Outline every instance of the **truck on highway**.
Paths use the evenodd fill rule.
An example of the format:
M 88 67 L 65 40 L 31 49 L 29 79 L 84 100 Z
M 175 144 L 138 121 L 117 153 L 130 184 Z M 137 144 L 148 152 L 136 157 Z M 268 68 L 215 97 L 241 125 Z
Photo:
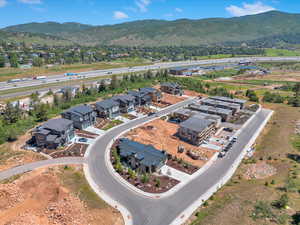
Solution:
M 8 80 L 7 83 L 12 83 L 21 82 L 21 79 L 10 79 L 12 80 Z
M 35 80 L 44 80 L 48 77 L 44 76 L 36 76 L 32 78 Z
M 65 73 L 65 76 L 78 76 L 80 74 L 76 73 Z

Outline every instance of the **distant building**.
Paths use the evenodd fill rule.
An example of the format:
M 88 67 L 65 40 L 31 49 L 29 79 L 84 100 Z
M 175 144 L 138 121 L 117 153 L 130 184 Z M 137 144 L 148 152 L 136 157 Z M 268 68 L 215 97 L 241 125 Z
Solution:
M 181 123 L 180 122 L 180 126 L 178 130 L 178 134 L 181 139 L 195 145 L 199 146 L 203 141 L 209 137 L 215 132 L 216 128 L 216 123 L 213 121 L 199 118 L 195 116 L 192 116 L 192 117 Z
M 192 73 L 188 70 L 190 69 L 186 67 L 177 67 L 175 68 L 171 68 L 169 71 L 170 74 L 175 75 L 184 75 L 188 73 Z
M 208 114 L 217 115 L 221 117 L 222 119 L 222 121 L 226 121 L 230 119 L 232 115 L 232 110 L 220 108 L 215 108 L 217 107 L 203 105 L 197 104 L 193 104 L 189 105 L 189 108 L 193 110 Z
M 124 95 L 118 95 L 111 98 L 113 100 L 119 103 L 120 112 L 125 113 L 127 113 L 133 111 L 135 108 L 135 97 L 131 95 L 126 94 Z
M 62 113 L 62 117 L 69 120 L 73 121 L 74 127 L 81 130 L 85 129 L 90 126 L 94 125 L 96 121 L 96 113 L 91 106 L 87 105 L 79 105 L 81 106 L 76 106 Z
M 149 173 L 158 172 L 162 166 L 164 166 L 167 160 L 167 155 L 164 151 L 160 151 L 155 148 L 151 145 L 146 145 L 123 138 L 119 140 L 117 148 L 121 158 L 122 163 L 131 168 L 141 173 Z
M 114 118 L 120 115 L 120 107 L 119 109 L 120 103 L 114 100 L 110 99 L 107 99 L 96 103 L 96 111 L 98 112 L 98 116 L 104 118 Z
M 181 95 L 179 96 L 183 95 L 183 91 L 181 85 L 180 85 L 176 83 L 167 82 L 167 83 L 160 84 L 162 85 L 160 87 L 161 91 L 162 91 L 169 94 L 176 95 Z
M 58 118 L 60 119 L 53 119 L 48 121 L 42 125 L 34 129 L 32 132 L 33 139 L 37 147 L 52 149 L 55 149 L 68 143 L 68 142 L 75 137 L 73 122 L 69 120 L 62 118 Z
M 221 101 L 215 100 L 208 98 L 207 99 L 203 99 L 201 102 L 201 104 L 209 106 L 211 106 L 219 108 L 227 109 L 232 110 L 233 114 L 234 114 L 240 111 L 240 106 L 241 108 L 240 104 L 233 103 Z
M 239 104 L 241 109 L 243 109 L 247 101 L 242 99 L 232 98 L 220 96 L 214 96 L 209 98 L 211 99 L 220 101 L 232 103 Z
M 80 91 L 80 87 L 78 86 L 72 86 L 74 87 L 69 86 L 68 87 L 64 87 L 60 89 L 59 93 L 66 94 L 68 91 L 71 95 L 71 97 L 75 97 L 78 92 Z

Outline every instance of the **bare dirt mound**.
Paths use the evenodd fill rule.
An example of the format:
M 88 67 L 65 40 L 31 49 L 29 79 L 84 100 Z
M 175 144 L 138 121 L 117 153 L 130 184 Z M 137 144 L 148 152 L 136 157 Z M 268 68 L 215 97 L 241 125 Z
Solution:
M 271 176 L 275 175 L 277 171 L 276 168 L 270 165 L 265 162 L 259 162 L 259 163 L 247 165 L 245 167 L 245 171 L 244 175 L 245 179 L 264 179 Z
M 54 168 L 46 168 L 34 171 L 25 175 L 11 183 L 5 184 L 0 184 L 0 218 L 1 224 L 18 225 L 38 225 L 36 224 L 51 225 L 53 224 L 60 225 L 70 224 L 75 225 L 93 224 L 106 225 L 119 225 L 124 224 L 120 214 L 115 210 L 107 206 L 99 209 L 91 209 L 67 188 L 62 185 L 59 176 L 60 169 L 56 167 Z

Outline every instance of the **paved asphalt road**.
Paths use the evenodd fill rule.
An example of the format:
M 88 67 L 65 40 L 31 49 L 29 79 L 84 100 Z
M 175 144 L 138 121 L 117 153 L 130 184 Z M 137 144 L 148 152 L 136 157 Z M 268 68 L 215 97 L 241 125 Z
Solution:
M 31 80 L 14 83 L 0 82 L 0 90 L 6 90 L 25 87 L 30 87 L 47 84 L 54 83 L 59 83 L 64 81 L 75 80 L 81 77 L 81 79 L 86 78 L 98 77 L 105 76 L 113 74 L 119 74 L 131 72 L 135 72 L 147 70 L 152 70 L 163 69 L 181 66 L 200 65 L 208 64 L 229 63 L 235 63 L 243 61 L 253 61 L 251 62 L 260 61 L 300 61 L 300 57 L 244 57 L 242 58 L 234 58 L 216 59 L 204 60 L 190 61 L 174 62 L 160 63 L 156 63 L 152 65 L 120 68 L 103 70 L 98 70 L 79 73 L 79 76 L 75 76 L 69 77 L 64 75 L 64 74 L 49 76 L 44 80 Z
M 133 225 L 168 225 L 182 212 L 219 180 L 230 168 L 240 152 L 249 141 L 259 126 L 271 112 L 264 109 L 256 115 L 253 120 L 239 135 L 238 140 L 228 154 L 223 159 L 219 159 L 207 170 L 197 178 L 189 183 L 176 193 L 168 197 L 161 199 L 150 199 L 136 194 L 121 184 L 110 173 L 105 163 L 105 148 L 109 145 L 110 141 L 124 131 L 133 127 L 150 119 L 151 118 L 143 118 L 132 121 L 108 132 L 102 138 L 98 139 L 94 146 L 91 150 L 87 160 L 91 177 L 98 186 L 107 194 L 119 202 L 130 211 L 133 217 Z M 182 105 L 175 105 L 172 107 L 160 112 L 160 115 L 168 113 Z
M 26 164 L 21 166 L 19 166 L 0 172 L 0 180 L 3 180 L 15 175 L 24 173 L 39 168 L 52 165 L 57 165 L 76 164 L 83 164 L 85 161 L 85 159 L 80 157 L 64 157 L 66 158 L 61 158 L 46 160 L 39 161 L 31 163 Z
M 110 141 L 121 133 L 126 130 L 153 119 L 154 116 L 137 119 L 113 129 L 100 138 L 93 146 L 87 159 L 79 158 L 61 158 L 36 162 L 13 168 L 0 173 L 0 180 L 38 168 L 51 165 L 74 164 L 78 164 L 87 163 L 89 171 L 91 177 L 100 189 L 127 208 L 133 216 L 133 225 L 168 225 L 197 199 L 207 191 L 212 186 L 218 182 L 231 167 L 233 163 L 244 147 L 250 140 L 260 125 L 271 112 L 270 110 L 262 109 L 253 119 L 238 136 L 238 140 L 223 159 L 218 159 L 214 164 L 198 177 L 186 185 L 173 195 L 160 199 L 152 199 L 138 195 L 119 183 L 116 177 L 112 176 L 106 165 L 105 158 L 105 148 L 109 145 Z M 161 116 L 192 102 L 194 100 L 189 100 L 179 103 L 159 112 L 157 116 Z

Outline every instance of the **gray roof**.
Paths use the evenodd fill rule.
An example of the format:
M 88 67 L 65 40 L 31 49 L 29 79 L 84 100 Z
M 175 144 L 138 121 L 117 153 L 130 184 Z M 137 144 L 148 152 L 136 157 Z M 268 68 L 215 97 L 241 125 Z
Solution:
M 73 113 L 80 115 L 85 115 L 93 112 L 93 108 L 91 106 L 87 105 L 81 105 L 73 107 L 66 111 L 66 112 Z
M 220 108 L 215 107 L 211 106 L 196 104 L 192 104 L 188 106 L 190 107 L 189 108 L 193 110 L 196 110 L 208 112 L 217 113 L 221 114 L 230 115 L 232 114 L 232 110 Z
M 228 102 L 220 101 L 221 100 L 216 100 L 208 98 L 209 99 L 203 99 L 201 102 L 216 106 L 216 107 L 220 106 L 238 109 L 240 108 L 240 104 Z
M 123 95 L 120 95 L 112 97 L 113 100 L 122 102 L 126 103 L 130 102 L 135 101 L 135 97 L 131 95 L 127 94 Z
M 146 145 L 136 142 L 130 140 L 125 138 L 121 138 L 118 147 L 120 151 L 120 155 L 123 157 L 127 157 L 133 155 L 135 155 L 136 158 L 140 160 L 140 163 L 146 166 L 157 166 L 163 162 L 167 159 L 167 155 L 162 151 L 160 151 L 155 148 L 151 145 Z
M 107 99 L 96 103 L 96 107 L 98 108 L 109 109 L 115 106 L 119 106 L 119 102 L 116 101 L 112 99 Z
M 146 94 L 150 93 L 154 93 L 159 91 L 158 90 L 154 88 L 150 87 L 146 87 L 144 88 L 140 88 L 139 91 L 142 92 L 146 93 Z
M 164 82 L 166 83 L 162 83 L 161 86 L 164 86 L 172 88 L 180 88 L 182 87 L 178 84 L 173 82 Z
M 59 119 L 52 119 L 43 124 L 40 128 L 43 129 L 54 130 L 59 132 L 67 130 L 69 126 L 73 124 L 73 121 L 67 119 L 61 118 L 57 118 Z
M 210 97 L 211 99 L 227 102 L 229 102 L 241 104 L 244 104 L 248 101 L 241 99 L 233 98 L 233 99 L 228 97 L 218 96 L 212 96 L 214 97 Z
M 210 120 L 208 120 L 202 119 L 194 116 L 192 117 L 181 123 L 180 122 L 180 126 L 181 128 L 185 128 L 191 130 L 192 130 L 199 133 L 203 131 L 208 128 L 208 127 L 214 123 Z

